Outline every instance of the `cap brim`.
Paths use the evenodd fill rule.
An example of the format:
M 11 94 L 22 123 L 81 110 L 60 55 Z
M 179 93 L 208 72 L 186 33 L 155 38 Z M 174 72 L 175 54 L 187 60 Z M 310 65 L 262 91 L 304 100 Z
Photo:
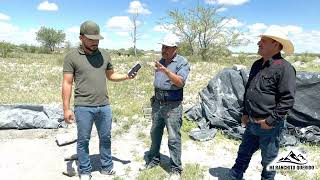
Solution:
M 101 40 L 105 38 L 100 35 L 89 35 L 85 34 L 86 37 L 93 40 Z

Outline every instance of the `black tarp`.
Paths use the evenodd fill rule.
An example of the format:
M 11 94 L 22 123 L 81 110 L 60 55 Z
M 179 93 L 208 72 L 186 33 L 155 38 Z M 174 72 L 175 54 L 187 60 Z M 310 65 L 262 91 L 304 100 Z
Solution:
M 49 129 L 54 128 L 67 127 L 67 125 L 63 119 L 63 108 L 59 105 L 45 105 L 23 104 L 17 104 L 13 105 L 0 105 L 0 129 L 33 129 L 40 128 Z
M 241 134 L 245 130 L 240 126 L 243 107 L 243 97 L 248 77 L 248 72 L 242 69 L 238 70 L 237 68 L 225 68 L 212 79 L 208 83 L 207 87 L 202 90 L 199 94 L 201 102 L 195 105 L 186 111 L 186 115 L 187 119 L 196 121 L 202 130 L 213 128 L 221 129 L 229 135 L 237 139 L 241 139 Z M 295 97 L 295 103 L 293 109 L 288 113 L 287 120 L 287 129 L 286 131 L 287 135 L 293 135 L 300 138 L 306 132 L 302 132 L 299 130 L 312 129 L 316 137 L 320 125 L 320 96 L 318 91 L 320 90 L 320 73 L 301 72 L 297 72 L 297 89 Z

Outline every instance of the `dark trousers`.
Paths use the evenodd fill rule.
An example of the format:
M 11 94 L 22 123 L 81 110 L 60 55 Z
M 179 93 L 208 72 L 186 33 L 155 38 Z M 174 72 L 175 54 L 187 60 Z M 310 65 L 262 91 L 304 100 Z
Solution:
M 238 154 L 236 161 L 230 172 L 232 178 L 231 179 L 235 180 L 242 179 L 244 173 L 248 167 L 250 161 L 253 154 L 260 148 L 261 150 L 262 161 L 261 162 L 263 169 L 261 175 L 261 180 L 273 180 L 275 176 L 276 172 L 274 171 L 267 171 L 267 165 L 273 161 L 277 156 L 279 151 L 280 145 L 280 136 L 284 126 L 283 121 L 271 129 L 262 129 L 259 124 L 254 123 L 250 122 L 247 127 L 244 133 L 242 138 L 242 142 L 239 147 Z
M 159 101 L 155 100 L 152 104 L 152 125 L 150 135 L 151 133 L 151 141 L 152 139 L 151 145 L 148 156 L 149 162 L 154 160 L 159 162 L 160 158 L 160 147 L 162 139 L 164 127 L 166 126 L 168 133 L 168 143 L 170 155 L 170 162 L 172 171 L 177 171 L 182 172 L 181 155 L 181 136 L 180 129 L 182 125 L 182 107 L 181 102 L 160 103 Z

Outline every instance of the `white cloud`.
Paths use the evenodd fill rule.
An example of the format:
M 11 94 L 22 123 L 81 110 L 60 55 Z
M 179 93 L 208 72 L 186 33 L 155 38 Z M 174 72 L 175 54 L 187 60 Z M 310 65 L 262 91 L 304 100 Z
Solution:
M 298 34 L 303 33 L 303 28 L 298 26 L 290 25 L 285 26 L 275 25 L 270 25 L 280 29 L 282 29 L 285 33 L 290 34 Z
M 294 32 L 295 33 L 289 32 L 289 39 L 291 40 L 295 47 L 295 52 L 301 53 L 302 52 L 312 52 L 319 53 L 320 51 L 320 43 L 319 45 L 320 37 L 320 31 L 316 31 L 312 30 L 314 31 L 301 31 L 300 33 Z
M 133 25 L 129 17 L 127 16 L 115 16 L 111 18 L 110 18 L 107 23 L 107 28 L 111 29 L 112 30 L 117 30 L 123 32 L 127 32 L 131 30 L 133 26 Z
M 208 4 L 216 4 L 217 2 L 217 0 L 205 0 L 205 3 Z
M 218 12 L 222 12 L 227 11 L 227 8 L 223 7 L 221 8 L 220 8 L 216 11 Z
M 1 13 L 0 14 L 0 20 L 10 20 L 10 17 L 8 15 Z
M 65 41 L 69 41 L 73 47 L 75 47 L 79 46 L 80 43 L 79 36 L 80 27 L 76 26 L 71 26 L 73 27 L 69 27 L 64 30 L 66 37 Z M 111 42 L 108 36 L 107 32 L 102 32 L 101 30 L 100 34 L 105 38 L 102 40 L 100 40 L 99 45 L 99 47 L 104 48 L 111 44 L 109 43 Z
M 257 37 L 255 36 L 261 35 L 259 34 L 263 33 L 263 31 L 267 29 L 268 26 L 263 23 L 254 23 L 256 24 L 249 25 L 247 26 L 249 30 L 248 35 L 253 38 L 250 38 L 250 40 L 256 41 L 257 39 Z
M 160 40 L 172 39 L 177 42 L 180 40 L 178 36 L 174 34 L 170 33 L 168 33 Z
M 170 30 L 174 28 L 174 26 L 172 25 L 167 26 L 161 25 L 157 25 L 153 27 L 153 30 L 157 32 L 164 32 L 167 33 L 172 31 Z
M 10 35 L 12 33 L 14 33 L 18 31 L 19 29 L 19 28 L 9 23 L 4 22 L 0 22 L 0 37 L 2 37 Z
M 132 1 L 130 4 L 128 11 L 127 9 L 128 13 L 133 14 L 142 14 L 146 15 L 151 14 L 151 11 L 147 9 L 145 4 L 143 4 L 139 1 Z
M 244 34 L 244 37 L 248 39 L 250 42 L 247 46 L 237 47 L 239 48 L 234 48 L 232 49 L 236 51 L 253 52 L 257 52 L 257 43 L 259 39 L 258 35 L 262 34 L 268 27 L 272 26 L 276 26 L 281 28 L 286 32 L 288 33 L 288 36 L 290 40 L 291 40 L 295 47 L 295 52 L 297 53 L 308 52 L 315 53 L 319 53 L 320 51 L 320 44 L 318 43 L 320 40 L 320 31 L 318 30 L 303 30 L 303 28 L 298 26 L 292 25 L 266 25 L 262 23 L 254 23 L 256 24 L 249 25 L 247 26 L 249 30 L 249 31 Z
M 266 27 L 268 26 L 263 23 L 256 23 L 248 26 L 249 30 L 253 31 L 262 30 L 268 28 Z
M 157 32 L 162 32 L 166 30 L 163 25 L 157 25 L 153 27 L 153 30 Z
M 67 32 L 73 33 L 77 33 L 78 36 L 80 32 L 80 27 L 76 26 L 72 26 L 74 27 L 70 27 L 65 30 Z
M 122 36 L 129 36 L 129 32 L 116 32 L 117 35 Z
M 243 26 L 243 23 L 240 22 L 236 19 L 232 18 L 230 19 L 225 19 L 220 23 L 225 25 L 223 26 L 225 27 L 239 27 Z
M 100 48 L 110 48 L 110 45 L 113 45 L 114 41 L 113 43 L 109 37 L 107 32 L 100 32 L 101 34 L 104 38 L 103 40 L 100 40 L 99 45 Z
M 140 39 L 149 39 L 153 36 L 149 34 L 144 34 L 142 35 L 141 35 Z
M 54 3 L 50 3 L 47 1 L 43 1 L 45 2 L 40 3 L 37 8 L 38 10 L 47 11 L 56 11 L 58 10 L 58 6 Z
M 205 3 L 209 4 L 213 4 L 228 5 L 233 5 L 238 6 L 236 5 L 241 5 L 249 1 L 250 0 L 205 0 Z
M 301 27 L 290 25 L 284 27 L 285 31 L 287 31 L 289 33 L 298 34 L 303 32 L 303 28 Z
M 66 35 L 66 41 L 69 41 L 73 47 L 74 47 L 78 46 L 80 41 L 79 39 L 79 35 L 80 27 L 76 26 L 71 27 L 67 28 L 64 31 Z
M 132 47 L 132 42 L 128 40 L 108 40 L 106 41 L 104 40 L 100 42 L 99 47 L 101 47 L 111 49 L 119 49 L 123 48 L 127 49 L 131 47 Z
M 36 32 L 39 30 L 34 28 L 33 28 L 26 31 L 20 29 L 19 27 L 12 24 L 1 22 L 0 23 L 0 39 L 4 41 L 16 44 L 27 44 L 38 45 L 38 43 L 36 40 Z

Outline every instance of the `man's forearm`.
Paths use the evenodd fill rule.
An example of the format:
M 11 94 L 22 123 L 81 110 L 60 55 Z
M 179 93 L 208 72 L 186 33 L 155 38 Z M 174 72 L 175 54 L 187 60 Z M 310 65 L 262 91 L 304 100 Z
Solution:
M 63 110 L 67 110 L 70 109 L 70 102 L 72 87 L 73 86 L 67 83 L 63 83 L 62 92 L 63 106 Z
M 183 87 L 184 85 L 184 83 L 181 77 L 178 75 L 172 72 L 168 69 L 165 71 L 166 76 L 167 75 L 168 76 L 172 83 L 178 87 Z
M 113 73 L 109 78 L 110 81 L 118 82 L 119 81 L 123 81 L 128 79 L 128 75 L 127 74 L 123 74 Z

